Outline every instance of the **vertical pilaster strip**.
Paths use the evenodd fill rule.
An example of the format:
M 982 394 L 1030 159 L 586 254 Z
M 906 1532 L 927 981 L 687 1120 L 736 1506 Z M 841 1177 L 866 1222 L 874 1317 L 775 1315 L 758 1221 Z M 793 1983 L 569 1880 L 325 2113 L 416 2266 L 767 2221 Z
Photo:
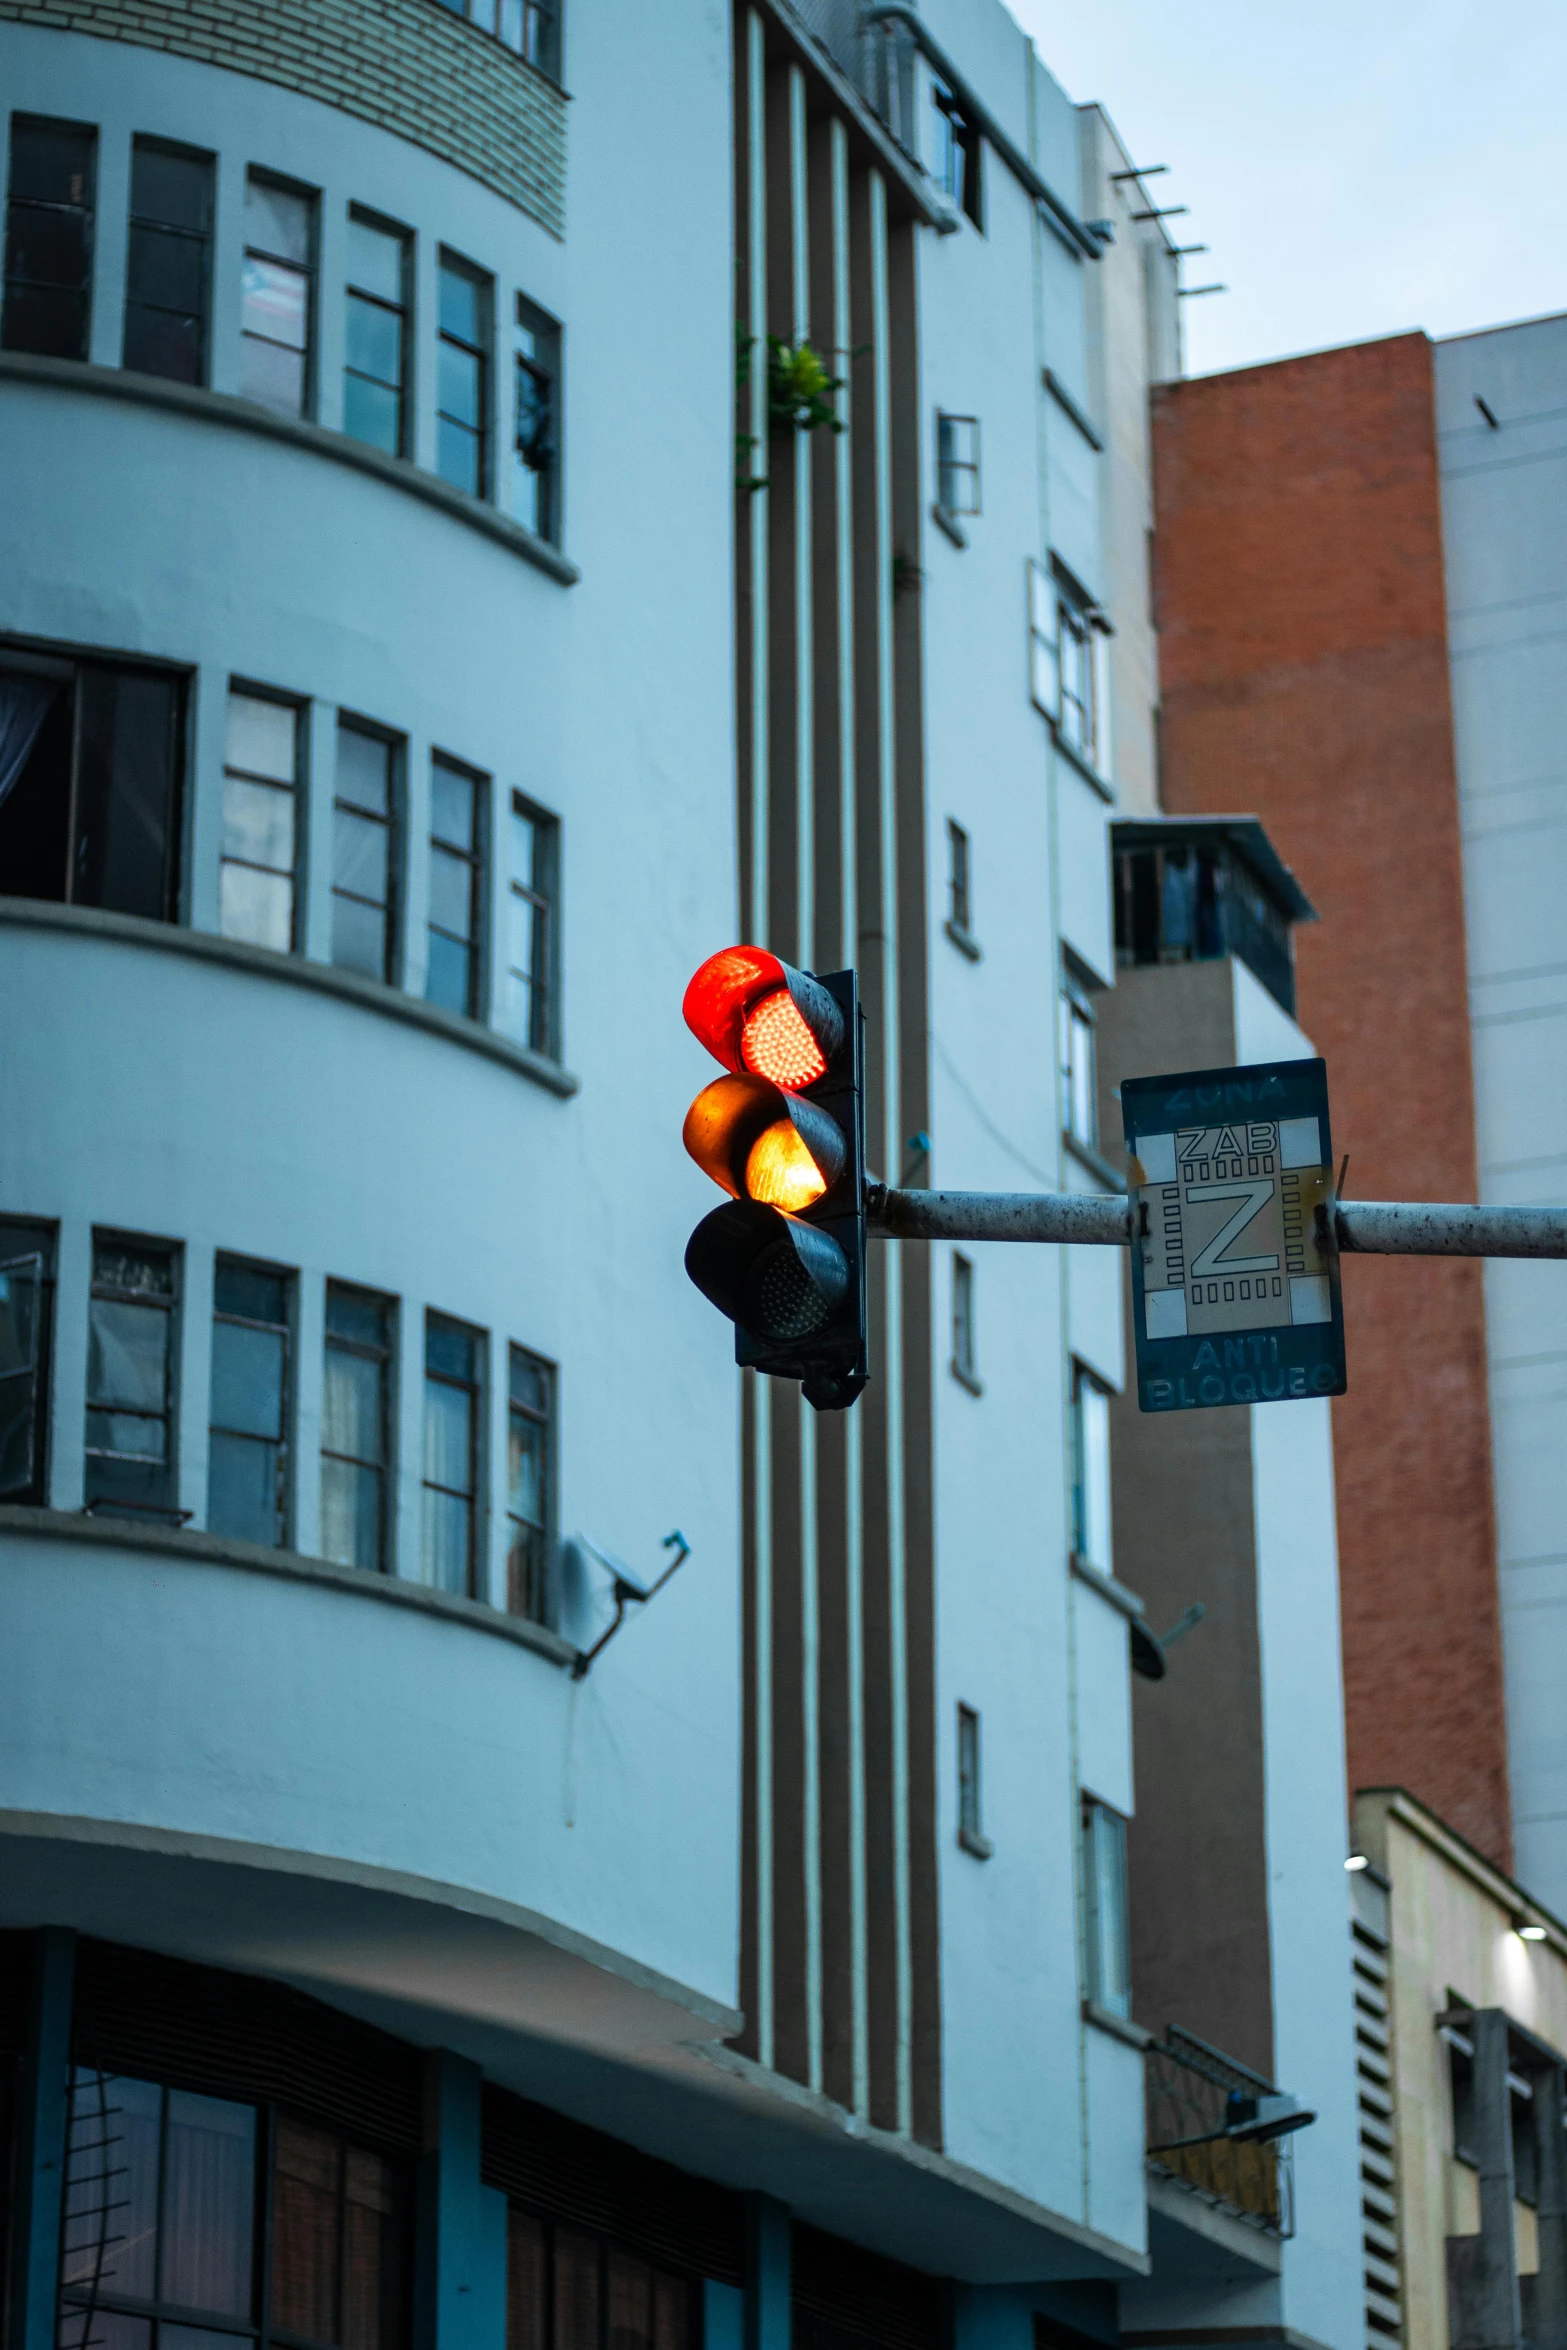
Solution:
M 477 2065 L 444 2049 L 432 2049 L 424 2057 L 424 2145 L 419 2174 L 414 2338 L 417 2350 L 493 2350 L 504 2339 L 506 2284 L 506 2197 L 481 2182 L 481 2113 L 482 2075 Z
M 744 2350 L 791 2350 L 792 2329 L 791 2222 L 787 2206 L 767 2195 L 751 2194 L 745 2198 L 746 2264 Z
M 1480 2226 L 1476 2259 L 1470 2277 L 1472 2297 L 1468 2314 L 1476 2339 L 1487 2350 L 1513 2350 L 1520 2340 L 1521 2321 L 1514 2224 L 1514 2177 L 1507 2017 L 1501 2009 L 1484 2009 L 1473 2014 L 1473 2104 L 1478 2176 Z
M 1538 2268 L 1535 2280 L 1532 2335 L 1535 2350 L 1567 2350 L 1567 2142 L 1564 2138 L 1564 2089 L 1562 2065 L 1541 2066 L 1533 2075 L 1533 2115 L 1536 2157 L 1536 2206 Z
M 53 2350 L 56 2334 L 76 1936 L 68 1930 L 49 1927 L 34 1936 L 32 1997 L 21 2087 L 13 2219 L 9 2340 L 19 2350 Z

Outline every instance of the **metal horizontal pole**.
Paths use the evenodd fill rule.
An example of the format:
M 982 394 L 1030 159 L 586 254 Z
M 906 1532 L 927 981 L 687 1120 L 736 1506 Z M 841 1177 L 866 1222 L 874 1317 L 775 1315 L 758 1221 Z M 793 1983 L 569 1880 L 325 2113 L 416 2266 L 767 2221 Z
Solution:
M 873 1234 L 908 1239 L 1130 1245 L 1137 1204 L 1120 1194 L 1011 1194 L 897 1189 L 873 1184 L 867 1194 L 869 1228 Z M 1339 1201 L 1333 1210 L 1335 1236 L 1342 1252 L 1490 1257 L 1567 1258 L 1567 1207 L 1489 1207 L 1427 1203 Z

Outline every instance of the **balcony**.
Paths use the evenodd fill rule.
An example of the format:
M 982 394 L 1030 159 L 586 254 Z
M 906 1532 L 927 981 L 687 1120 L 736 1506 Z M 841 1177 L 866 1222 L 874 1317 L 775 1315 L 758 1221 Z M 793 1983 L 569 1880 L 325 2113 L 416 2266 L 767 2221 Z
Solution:
M 1114 824 L 1116 961 L 1124 967 L 1218 959 L 1229 955 L 1244 963 L 1292 1018 L 1296 1007 L 1292 925 L 1317 919 L 1314 909 L 1254 818 L 1162 818 Z
M 1226 2134 L 1231 2095 L 1251 2097 L 1275 2095 L 1270 2082 L 1173 2025 L 1163 2040 L 1149 2047 L 1145 2061 L 1147 2159 L 1150 2169 L 1171 2179 L 1216 2208 L 1279 2240 L 1293 2234 L 1292 2165 L 1288 2138 L 1261 2143 L 1239 2140 Z

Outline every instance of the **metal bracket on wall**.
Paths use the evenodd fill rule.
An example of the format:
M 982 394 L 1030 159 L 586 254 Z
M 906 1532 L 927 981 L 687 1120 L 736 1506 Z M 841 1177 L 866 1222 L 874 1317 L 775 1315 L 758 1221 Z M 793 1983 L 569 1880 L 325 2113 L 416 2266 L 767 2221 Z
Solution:
M 573 1680 L 583 1680 L 595 1660 L 622 1626 L 628 1603 L 644 1604 L 659 1592 L 690 1555 L 690 1546 L 678 1528 L 662 1539 L 664 1550 L 675 1549 L 676 1555 L 657 1577 L 649 1582 L 639 1581 L 632 1572 L 606 1556 L 593 1545 L 584 1544 L 607 1568 L 613 1579 L 615 1612 L 610 1624 L 591 1647 L 578 1653 L 570 1669 Z

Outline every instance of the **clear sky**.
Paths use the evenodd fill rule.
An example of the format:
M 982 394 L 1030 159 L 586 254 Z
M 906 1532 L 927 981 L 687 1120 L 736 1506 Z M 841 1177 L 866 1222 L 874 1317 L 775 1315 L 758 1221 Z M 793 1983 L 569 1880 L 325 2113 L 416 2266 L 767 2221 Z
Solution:
M 1188 372 L 1202 373 L 1421 326 L 1435 337 L 1567 308 L 1567 0 L 1161 0 L 1007 0 L 1070 97 L 1103 103 L 1137 163 L 1172 167 L 1148 184 L 1151 199 L 1191 207 L 1170 229 L 1211 249 L 1184 262 L 1188 285 L 1222 280 L 1230 291 L 1184 302 Z

